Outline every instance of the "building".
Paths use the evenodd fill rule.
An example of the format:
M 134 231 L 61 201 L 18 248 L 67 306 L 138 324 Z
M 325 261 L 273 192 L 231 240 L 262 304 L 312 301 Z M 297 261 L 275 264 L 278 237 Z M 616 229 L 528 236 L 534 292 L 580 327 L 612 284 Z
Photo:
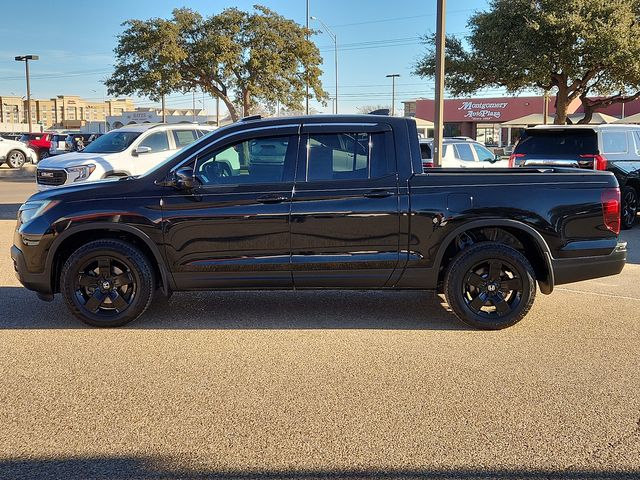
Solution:
M 31 119 L 34 130 L 65 129 L 80 129 L 92 122 L 104 122 L 108 116 L 120 115 L 124 112 L 133 110 L 135 106 L 131 99 L 107 99 L 98 102 L 85 100 L 78 96 L 70 95 L 59 95 L 50 99 L 31 99 Z M 27 101 L 17 96 L 0 96 L 0 102 L 3 106 L 0 110 L 0 129 L 7 131 L 12 125 L 16 125 L 12 130 L 17 131 L 27 131 L 25 127 L 17 128 L 18 124 L 27 124 Z
M 460 98 L 444 99 L 444 136 L 466 136 L 490 146 L 503 146 L 512 145 L 519 136 L 522 128 L 543 122 L 544 96 L 528 96 L 524 97 Z M 606 115 L 598 116 L 599 121 L 615 120 L 640 112 L 640 98 L 625 104 L 615 104 L 598 111 Z M 404 102 L 405 113 L 415 111 L 415 117 L 433 122 L 435 115 L 435 102 L 431 99 L 417 99 Z M 568 111 L 574 124 L 584 115 L 580 100 L 576 99 L 570 105 Z M 555 112 L 554 97 L 550 96 L 548 122 L 553 123 Z
M 106 121 L 108 130 L 115 129 L 127 125 L 146 123 L 159 123 L 163 121 L 162 110 L 155 108 L 137 108 L 134 110 L 121 112 L 119 115 L 112 115 L 107 117 Z M 165 110 L 167 123 L 192 123 L 216 125 L 216 115 L 208 115 L 206 111 L 201 109 L 184 109 L 166 108 Z

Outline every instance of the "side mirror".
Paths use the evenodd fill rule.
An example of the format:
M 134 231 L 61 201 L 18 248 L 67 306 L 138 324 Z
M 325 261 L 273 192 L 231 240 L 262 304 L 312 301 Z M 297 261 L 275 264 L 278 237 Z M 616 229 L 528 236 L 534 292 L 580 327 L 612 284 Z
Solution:
M 490 160 L 490 163 L 495 163 L 501 160 L 500 156 L 497 154 L 495 154 L 492 160 Z
M 177 170 L 174 174 L 174 184 L 176 188 L 183 190 L 192 190 L 195 184 L 194 173 L 193 168 L 188 167 L 184 167 Z
M 147 146 L 139 146 L 133 151 L 133 155 L 136 156 L 147 153 L 151 152 L 151 148 Z

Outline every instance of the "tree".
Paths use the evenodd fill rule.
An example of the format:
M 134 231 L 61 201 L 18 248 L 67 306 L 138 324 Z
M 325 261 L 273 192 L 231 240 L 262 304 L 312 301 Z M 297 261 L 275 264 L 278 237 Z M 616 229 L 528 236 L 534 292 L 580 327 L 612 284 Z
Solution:
M 116 70 L 107 83 L 111 93 L 117 94 L 132 90 L 139 92 L 151 91 L 136 88 L 141 84 L 147 87 L 155 69 L 172 71 L 176 79 L 167 85 L 174 90 L 186 92 L 198 88 L 223 101 L 235 122 L 240 116 L 238 105 L 242 107 L 244 116 L 250 115 L 259 104 L 274 105 L 279 101 L 285 108 L 300 109 L 305 98 L 305 85 L 308 79 L 311 95 L 323 103 L 328 97 L 320 81 L 322 59 L 318 49 L 307 37 L 311 31 L 263 6 L 254 6 L 254 12 L 243 12 L 236 8 L 228 8 L 216 15 L 205 17 L 188 8 L 174 9 L 171 20 L 153 19 L 145 21 L 131 20 L 123 24 L 128 27 L 119 38 L 119 44 L 116 50 Z M 161 25 L 168 37 L 159 42 L 149 42 L 145 35 L 157 24 Z M 166 46 L 168 53 L 158 55 L 158 46 Z M 131 66 L 138 67 L 129 72 Z
M 476 13 L 469 20 L 468 49 L 459 38 L 447 37 L 445 48 L 446 87 L 453 95 L 468 95 L 486 87 L 504 87 L 510 94 L 529 89 L 548 91 L 556 89 L 556 124 L 566 124 L 569 105 L 576 99 L 580 99 L 585 109 L 585 116 L 580 123 L 588 123 L 594 111 L 610 104 L 630 101 L 640 96 L 640 0 L 492 0 L 488 11 Z M 414 74 L 433 78 L 435 71 L 434 38 L 430 37 L 426 39 L 430 46 L 425 57 L 414 66 Z
M 392 108 L 388 105 L 375 105 L 371 104 L 373 105 L 364 105 L 356 108 L 357 113 L 362 114 L 368 114 L 373 111 L 386 109 L 390 110 Z

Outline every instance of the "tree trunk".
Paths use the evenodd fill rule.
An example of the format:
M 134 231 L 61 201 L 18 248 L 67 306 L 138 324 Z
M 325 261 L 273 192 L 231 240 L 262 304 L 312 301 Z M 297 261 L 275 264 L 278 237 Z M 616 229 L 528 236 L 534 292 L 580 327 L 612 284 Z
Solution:
M 246 117 L 251 115 L 251 100 L 250 95 L 248 89 L 244 89 L 246 90 L 243 90 L 243 116 Z
M 569 105 L 568 92 L 567 88 L 563 86 L 558 86 L 558 91 L 556 95 L 555 106 L 556 112 L 555 117 L 554 124 L 559 125 L 563 125 L 567 123 L 567 114 Z

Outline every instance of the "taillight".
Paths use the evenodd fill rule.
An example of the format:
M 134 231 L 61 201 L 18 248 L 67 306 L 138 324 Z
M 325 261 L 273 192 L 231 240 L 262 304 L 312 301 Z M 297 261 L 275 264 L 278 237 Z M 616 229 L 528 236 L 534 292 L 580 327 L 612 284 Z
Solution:
M 619 188 L 608 188 L 603 191 L 601 195 L 601 200 L 603 212 L 603 221 L 606 228 L 616 234 L 616 235 L 620 233 L 621 219 L 621 196 Z
M 603 155 L 597 154 L 584 154 L 579 156 L 582 158 L 590 158 L 594 160 L 594 169 L 603 171 L 607 170 L 608 162 L 608 160 Z
M 428 168 L 434 168 L 434 162 L 432 161 L 423 161 L 422 166 L 423 164 L 423 169 Z
M 516 166 L 515 163 L 516 158 L 521 158 L 525 156 L 525 154 L 518 154 L 512 153 L 509 157 L 508 163 L 508 167 L 511 168 L 515 167 Z

